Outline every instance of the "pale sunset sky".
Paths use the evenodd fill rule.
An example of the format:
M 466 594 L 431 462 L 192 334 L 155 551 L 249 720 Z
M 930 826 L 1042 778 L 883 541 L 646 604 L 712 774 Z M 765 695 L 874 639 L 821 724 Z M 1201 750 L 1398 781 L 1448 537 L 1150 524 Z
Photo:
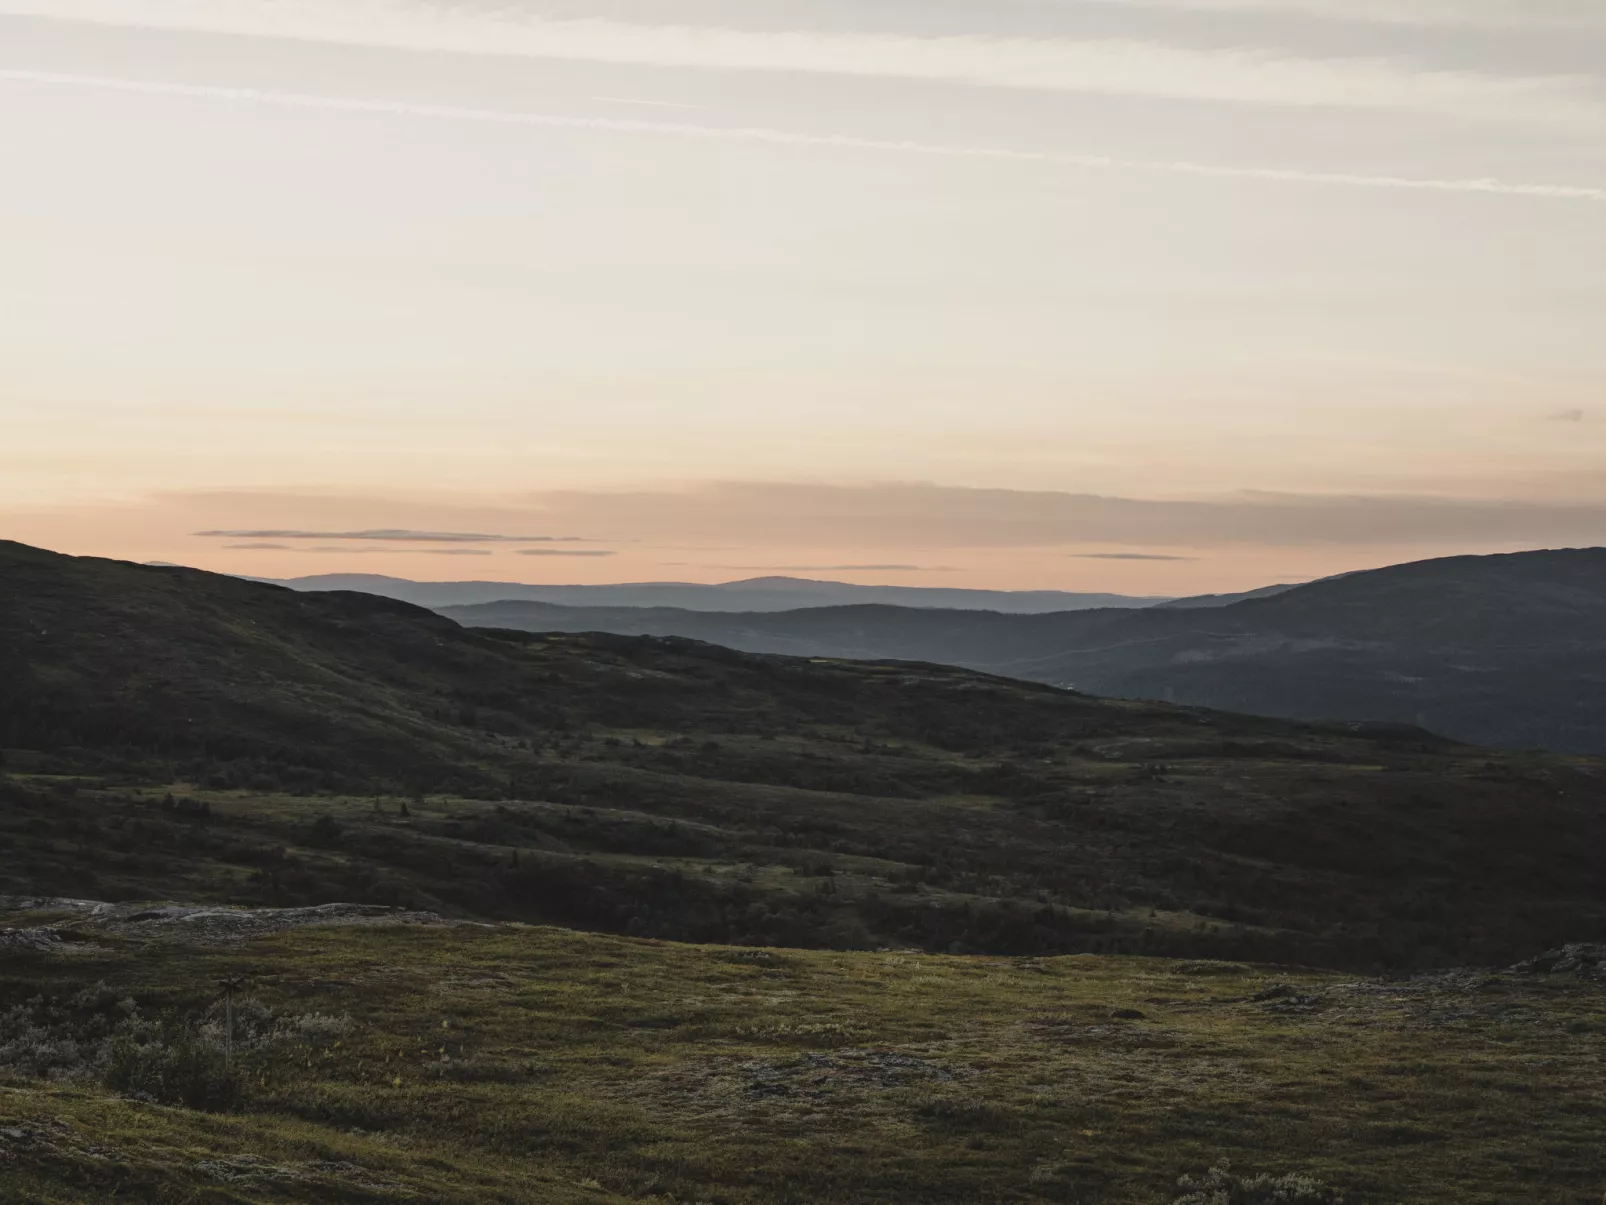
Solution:
M 715 581 L 777 572 L 864 582 L 1177 594 L 1238 589 L 1436 555 L 1606 543 L 1606 0 L 0 0 L 0 536 L 61 550 L 275 577 L 337 572 L 537 582 Z

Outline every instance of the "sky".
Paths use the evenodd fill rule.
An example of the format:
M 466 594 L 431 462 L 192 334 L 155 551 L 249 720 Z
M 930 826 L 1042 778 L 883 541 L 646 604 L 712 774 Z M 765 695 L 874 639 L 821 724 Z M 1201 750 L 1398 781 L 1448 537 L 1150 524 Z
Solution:
M 531 582 L 714 581 L 776 573 L 902 584 L 1180 594 L 1238 589 L 1433 556 L 1606 543 L 1606 4 L 1599 0 L 42 0 L 0 0 L 0 536 L 60 550 L 274 577 L 346 572 Z

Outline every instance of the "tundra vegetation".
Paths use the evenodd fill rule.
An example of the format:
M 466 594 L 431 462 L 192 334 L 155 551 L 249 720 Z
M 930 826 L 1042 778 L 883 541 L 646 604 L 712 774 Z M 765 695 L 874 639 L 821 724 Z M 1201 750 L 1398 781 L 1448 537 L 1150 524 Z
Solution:
M 1312 1202 L 1572 1205 L 1601 1189 L 1600 1136 L 1606 1117 L 1606 984 L 1588 958 L 1554 959 L 1509 972 L 1442 972 L 1390 979 L 1229 963 L 1089 955 L 1045 958 L 930 955 L 916 950 L 814 951 L 691 945 L 512 924 L 444 923 L 415 915 L 259 915 L 129 907 L 92 913 L 42 900 L 13 913 L 0 1011 L 0 1177 L 12 1199 L 51 1205 L 110 1199 L 158 1202 L 863 1202 Z M 233 1065 L 226 1063 L 221 982 L 237 979 Z
M 1601 1191 L 1603 1000 L 1595 947 L 1606 921 L 1606 767 L 1591 758 L 1474 750 L 1408 727 L 1297 723 L 1086 695 L 942 666 L 765 657 L 677 640 L 474 631 L 412 606 L 359 595 L 310 595 L 188 571 L 67 558 L 0 545 L 0 1116 L 0 1185 L 20 1201 L 255 1201 L 1028 1202 L 1170 1205 L 1172 1201 L 1577 1202 Z

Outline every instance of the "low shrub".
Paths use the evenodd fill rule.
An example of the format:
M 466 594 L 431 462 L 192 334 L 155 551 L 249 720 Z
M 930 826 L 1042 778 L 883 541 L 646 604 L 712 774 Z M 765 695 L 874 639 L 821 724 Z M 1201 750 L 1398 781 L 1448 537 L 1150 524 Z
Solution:
M 104 1080 L 108 1087 L 125 1094 L 144 1096 L 161 1103 L 214 1112 L 228 1111 L 239 1103 L 243 1084 L 237 1069 L 229 1065 L 222 1047 L 209 1037 L 185 1033 L 173 1039 L 142 1042 L 125 1036 L 112 1042 Z
M 225 1111 L 239 1105 L 247 1079 L 246 1069 L 257 1067 L 283 1049 L 335 1042 L 352 1032 L 353 1021 L 346 1015 L 278 1013 L 250 995 L 235 1001 L 232 1038 L 235 1066 L 226 1054 L 230 1041 L 223 1002 L 215 1001 L 199 1014 L 176 1014 L 161 1018 L 143 1014 L 136 1002 L 99 984 L 70 996 L 50 997 L 40 994 L 0 1011 L 0 1076 L 66 1082 L 100 1082 L 121 1094 L 200 1110 Z

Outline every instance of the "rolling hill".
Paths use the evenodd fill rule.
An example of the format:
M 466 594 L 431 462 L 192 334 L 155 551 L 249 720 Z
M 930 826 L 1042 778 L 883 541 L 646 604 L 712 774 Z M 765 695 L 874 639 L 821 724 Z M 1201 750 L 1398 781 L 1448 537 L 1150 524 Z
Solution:
M 9 777 L 0 783 L 0 892 L 301 905 L 342 899 L 681 939 L 802 946 L 900 946 L 1022 954 L 1112 951 L 1275 958 L 1353 967 L 1512 960 L 1539 948 L 1597 936 L 1606 922 L 1606 767 L 1587 759 L 1486 753 L 1402 727 L 1267 720 L 1164 704 L 1112 701 L 951 667 L 758 656 L 677 639 L 476 631 L 407 604 L 356 594 L 307 594 L 193 571 L 75 558 L 0 544 L 0 741 Z
M 1298 719 L 1367 720 L 1414 724 L 1462 740 L 1495 746 L 1606 754 L 1606 548 L 1442 559 L 1347 575 L 1205 608 L 1178 606 L 1028 616 L 874 607 L 812 609 L 780 614 L 712 615 L 649 609 L 567 609 L 513 602 L 441 610 L 460 623 L 505 628 L 685 636 L 750 651 L 809 656 L 935 661 L 1117 697 L 1148 698 Z

